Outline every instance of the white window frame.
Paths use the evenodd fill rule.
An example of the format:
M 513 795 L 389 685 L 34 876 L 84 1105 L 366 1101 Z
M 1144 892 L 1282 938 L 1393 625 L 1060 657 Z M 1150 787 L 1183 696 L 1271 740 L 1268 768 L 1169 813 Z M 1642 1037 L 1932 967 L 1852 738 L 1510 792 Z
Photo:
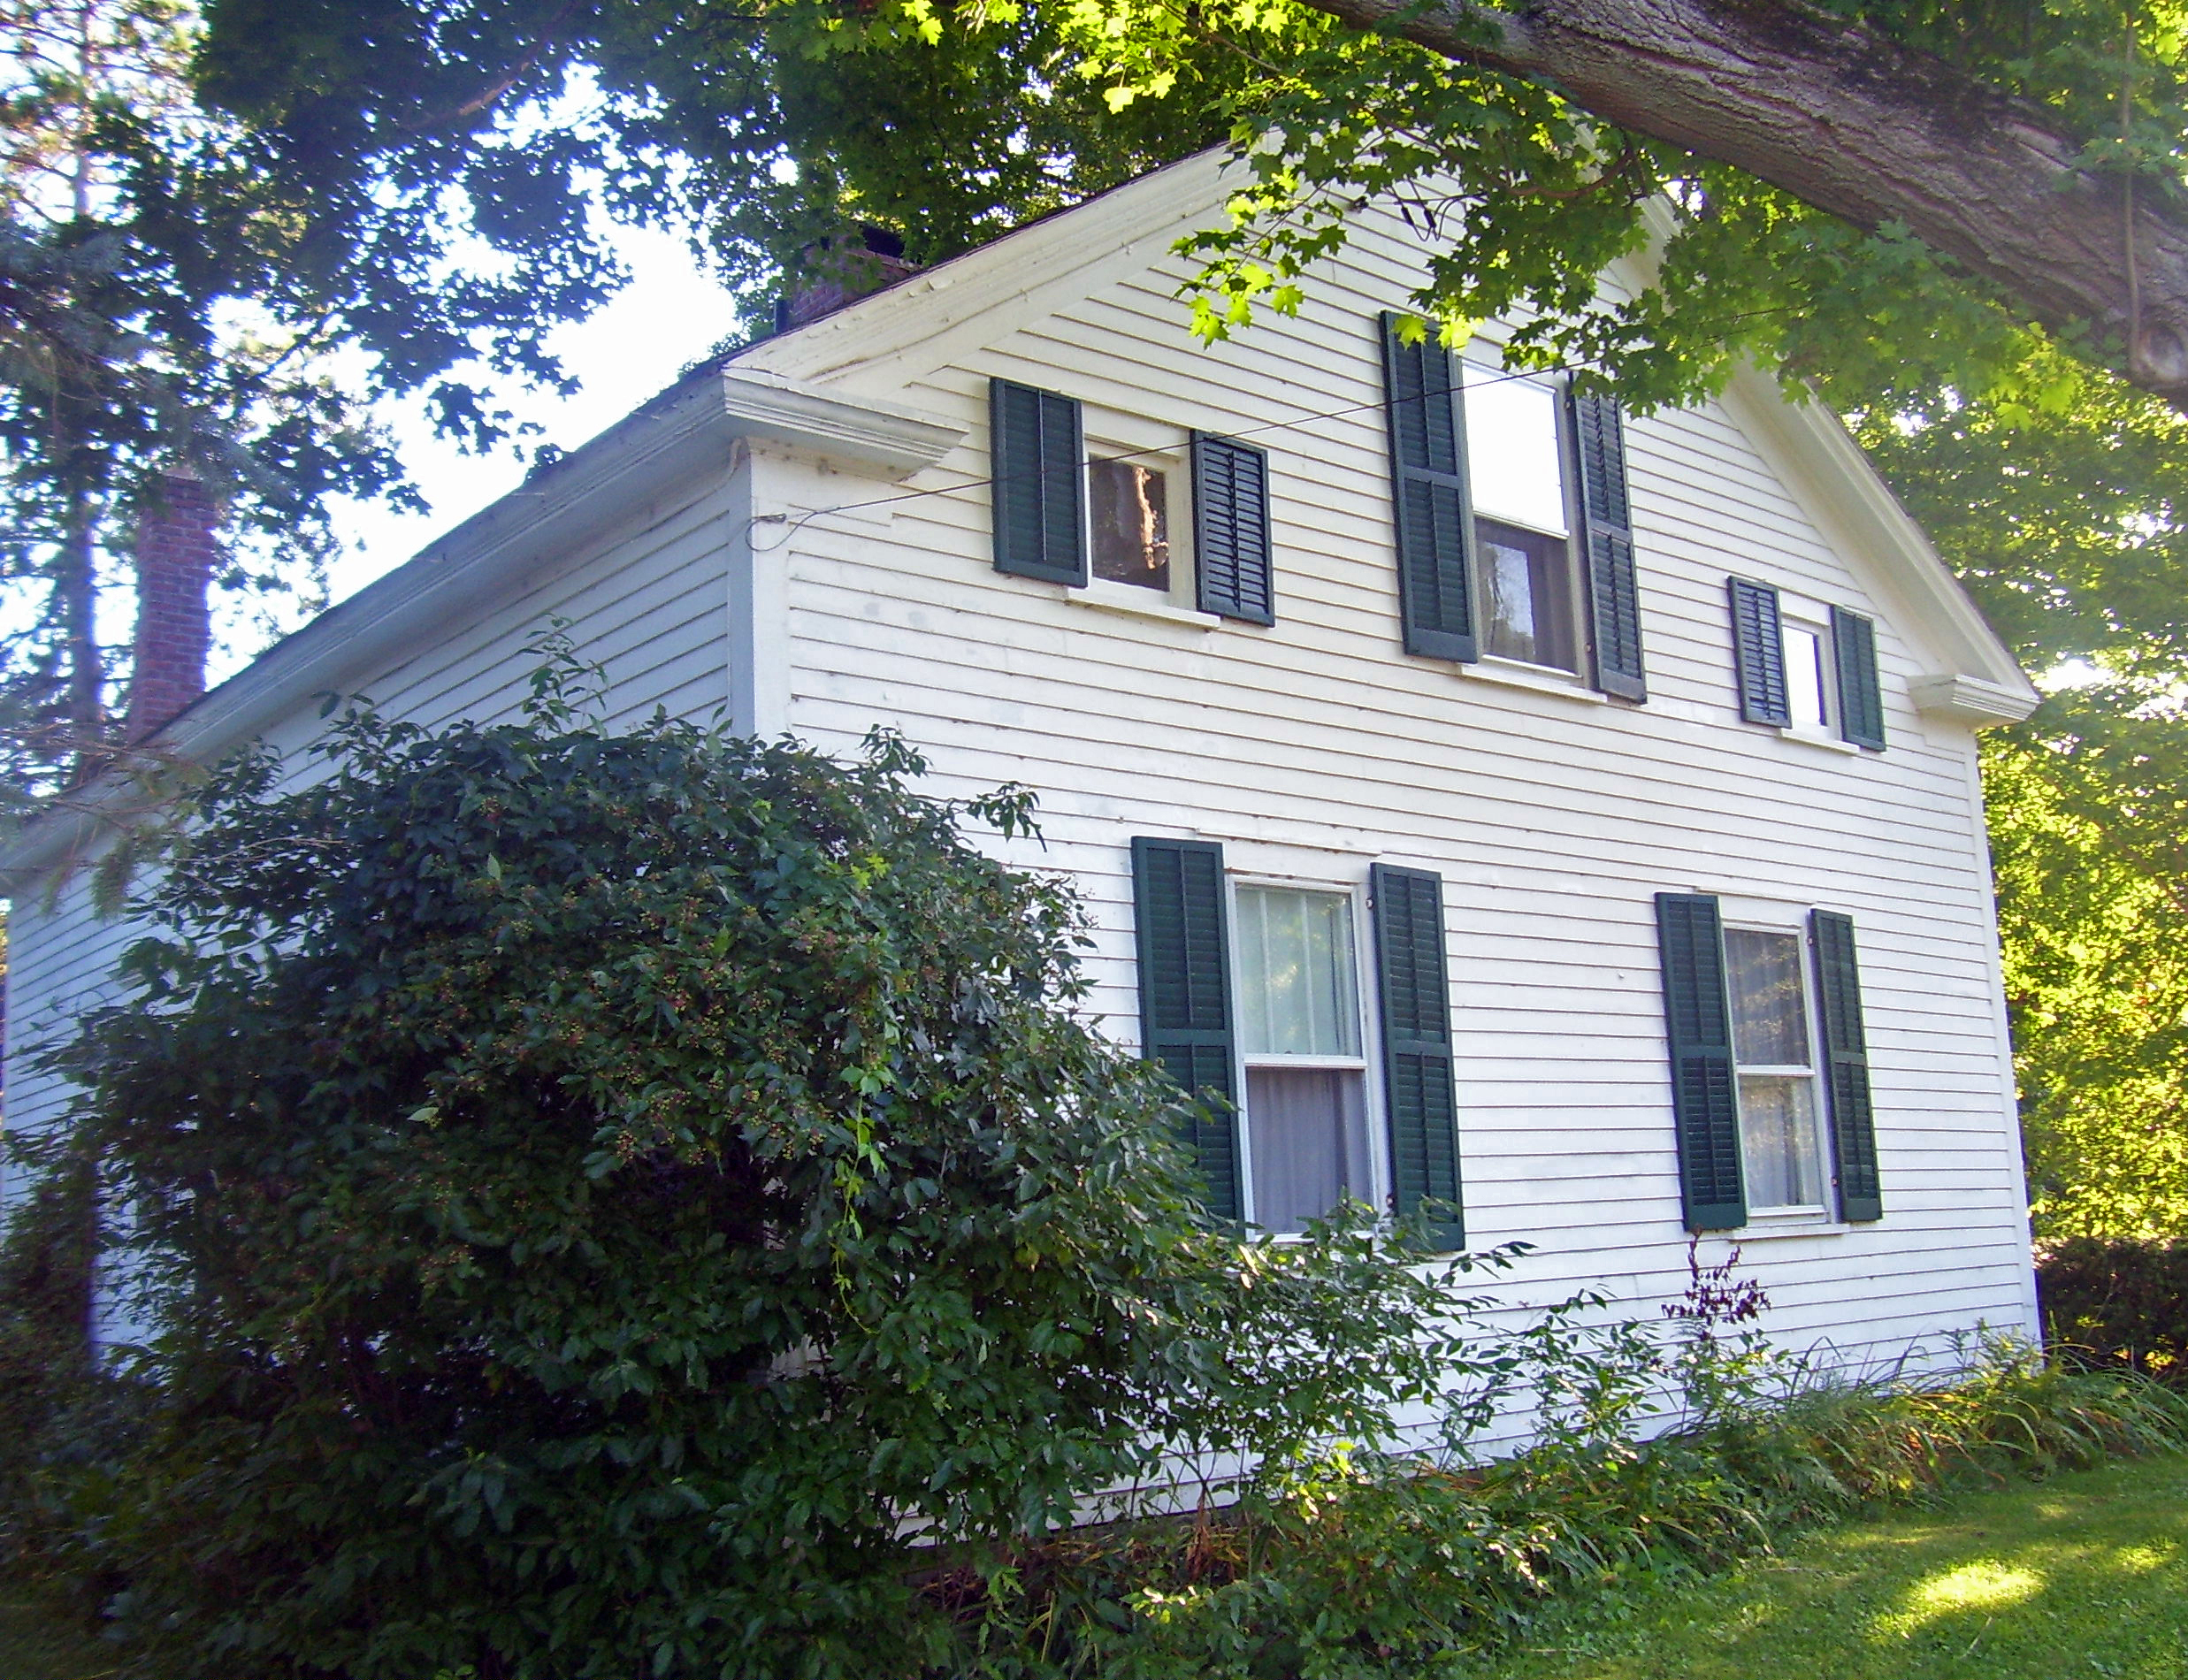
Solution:
M 1591 652 L 1578 542 L 1582 516 L 1578 499 L 1577 472 L 1565 381 L 1554 376 L 1517 372 L 1486 356 L 1459 355 L 1461 392 L 1458 411 L 1460 424 L 1469 425 L 1465 460 L 1468 477 L 1467 516 L 1477 528 L 1468 531 L 1472 575 L 1480 645 L 1480 665 L 1560 685 L 1583 686 Z M 1545 391 L 1552 397 L 1564 531 L 1554 531 L 1514 517 L 1482 510 L 1473 483 L 1474 458 L 1469 414 L 1463 391 L 1472 374 L 1486 375 L 1500 381 L 1521 381 Z M 1566 584 L 1566 635 L 1573 653 L 1574 668 L 1489 653 L 1486 615 L 1488 585 L 1478 531 L 1479 522 L 1485 520 L 1564 543 Z M 1477 338 L 1486 349 L 1501 352 L 1501 346 Z
M 1817 1062 L 1825 1041 L 1816 989 L 1807 909 L 1787 905 L 1740 903 L 1720 897 L 1720 936 L 1740 931 L 1791 936 L 1794 939 L 1809 1058 L 1808 1065 L 1748 1064 L 1739 1059 L 1737 1026 L 1733 1027 L 1734 1095 L 1740 1118 L 1739 1135 L 1743 1181 L 1750 1187 L 1754 1180 L 1748 1157 L 1746 1115 L 1740 1082 L 1743 1076 L 1806 1077 L 1810 1082 L 1809 1115 L 1822 1200 L 1818 1203 L 1757 1208 L 1749 1203 L 1750 1225 L 1816 1226 L 1832 1224 L 1832 1161 L 1823 1071 Z M 1731 997 L 1732 966 L 1728 958 L 1725 963 L 1728 1009 L 1737 1017 L 1737 1001 Z
M 1795 668 L 1788 652 L 1790 633 L 1797 630 L 1815 638 L 1818 654 L 1817 698 L 1820 722 L 1810 722 L 1795 718 L 1790 725 L 1779 727 L 1781 737 L 1839 752 L 1858 752 L 1858 748 L 1841 737 L 1836 644 L 1829 606 L 1782 589 L 1779 591 L 1780 664 L 1785 673 L 1790 706 Z
M 1377 1123 L 1385 1111 L 1381 1083 L 1381 1026 L 1366 882 L 1331 880 L 1245 870 L 1227 870 L 1225 879 L 1228 958 L 1231 974 L 1237 978 L 1246 972 L 1239 943 L 1238 889 L 1258 888 L 1345 897 L 1350 905 L 1356 995 L 1361 1055 L 1356 1058 L 1246 1053 L 1243 1029 L 1236 1033 L 1234 1071 L 1239 1121 L 1238 1154 L 1242 1211 L 1246 1223 L 1254 1225 L 1256 1203 L 1247 1072 L 1250 1067 L 1358 1069 L 1360 1073 L 1369 1184 L 1355 1192 L 1357 1199 L 1378 1210 L 1387 1208 L 1392 1193 L 1387 1127 Z M 1299 1233 L 1280 1235 L 1279 1241 L 1300 1241 Z
M 1190 436 L 1182 429 L 1082 402 L 1081 510 L 1088 580 L 1083 590 L 1089 603 L 1128 612 L 1152 605 L 1167 610 L 1153 615 L 1190 615 L 1194 621 L 1216 619 L 1197 610 Z M 1163 471 L 1170 578 L 1166 591 L 1102 578 L 1096 573 L 1092 466 L 1098 461 L 1117 459 Z

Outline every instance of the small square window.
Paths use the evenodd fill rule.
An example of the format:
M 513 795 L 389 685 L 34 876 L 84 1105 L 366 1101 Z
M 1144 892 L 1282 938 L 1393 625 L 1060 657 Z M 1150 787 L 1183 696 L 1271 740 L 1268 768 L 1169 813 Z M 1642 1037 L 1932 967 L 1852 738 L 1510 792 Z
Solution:
M 1162 468 L 1126 460 L 1098 458 L 1088 462 L 1091 574 L 1098 578 L 1167 592 L 1171 587 L 1171 546 L 1169 526 L 1169 476 Z
M 1240 1042 L 1243 1062 L 1248 1217 L 1273 1233 L 1297 1232 L 1347 1197 L 1367 1201 L 1373 1194 L 1353 901 L 1350 894 L 1241 884 L 1233 894 Z
M 1797 933 L 1728 928 L 1723 932 L 1725 967 L 1732 1012 L 1743 1160 L 1750 1210 L 1763 1212 L 1818 1210 L 1825 1203 L 1826 1183 L 1802 938 Z

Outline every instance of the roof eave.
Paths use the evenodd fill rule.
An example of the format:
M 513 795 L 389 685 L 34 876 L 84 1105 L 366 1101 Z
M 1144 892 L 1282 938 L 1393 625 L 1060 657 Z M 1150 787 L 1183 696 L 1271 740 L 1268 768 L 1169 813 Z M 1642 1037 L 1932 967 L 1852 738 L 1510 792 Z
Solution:
M 148 761 L 210 764 L 234 751 L 321 692 L 342 692 L 415 647 L 434 630 L 466 621 L 479 603 L 508 592 L 530 572 L 566 561 L 651 500 L 709 470 L 727 471 L 738 443 L 772 442 L 810 451 L 895 481 L 935 462 L 960 440 L 964 430 L 895 404 L 849 397 L 763 371 L 709 367 L 690 376 L 430 545 L 411 560 L 312 621 L 189 706 L 142 748 Z M 0 851 L 0 893 L 16 895 L 55 867 L 92 853 L 111 829 L 142 813 L 136 777 L 111 772 L 40 815 Z

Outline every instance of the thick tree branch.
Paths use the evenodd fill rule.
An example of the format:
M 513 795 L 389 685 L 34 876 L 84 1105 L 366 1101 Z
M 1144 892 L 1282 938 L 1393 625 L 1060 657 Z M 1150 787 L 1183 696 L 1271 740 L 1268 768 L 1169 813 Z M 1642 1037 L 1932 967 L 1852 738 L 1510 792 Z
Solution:
M 1552 84 L 1582 108 L 1627 130 L 1739 168 L 1867 229 L 1893 221 L 1984 279 L 2056 334 L 2112 336 L 2129 347 L 2128 378 L 2188 413 L 2188 216 L 2169 195 L 2139 193 L 2131 218 L 2139 310 L 2131 310 L 2123 178 L 2076 167 L 2080 144 L 2043 112 L 1871 28 L 1775 0 L 1539 0 L 1517 12 L 1479 11 L 1453 0 L 1416 12 L 1407 0 L 1306 0 L 1355 27 L 1382 28 L 1446 55 Z

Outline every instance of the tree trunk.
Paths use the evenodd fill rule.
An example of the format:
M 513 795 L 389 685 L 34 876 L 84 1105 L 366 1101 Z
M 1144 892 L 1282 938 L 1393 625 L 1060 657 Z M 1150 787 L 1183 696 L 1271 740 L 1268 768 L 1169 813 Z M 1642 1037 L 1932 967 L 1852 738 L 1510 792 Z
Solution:
M 85 489 L 78 485 L 69 491 L 65 527 L 56 562 L 55 595 L 63 633 L 65 663 L 64 706 L 68 749 L 73 754 L 72 781 L 79 783 L 90 778 L 104 761 L 103 748 L 106 733 L 104 658 L 96 633 L 96 586 L 94 500 Z
M 2081 143 L 2041 111 L 1866 27 L 1774 0 L 1537 0 L 1522 12 L 1478 11 L 1452 0 L 1407 15 L 1411 0 L 1306 0 L 1354 27 L 1382 28 L 1448 56 L 1551 84 L 1580 107 L 1625 129 L 1739 168 L 1866 229 L 1897 221 L 1932 248 L 1957 261 L 2058 336 L 2109 338 L 2128 347 L 2127 377 L 2188 413 L 2188 216 L 2154 187 L 2129 208 L 2122 177 L 2076 167 Z

